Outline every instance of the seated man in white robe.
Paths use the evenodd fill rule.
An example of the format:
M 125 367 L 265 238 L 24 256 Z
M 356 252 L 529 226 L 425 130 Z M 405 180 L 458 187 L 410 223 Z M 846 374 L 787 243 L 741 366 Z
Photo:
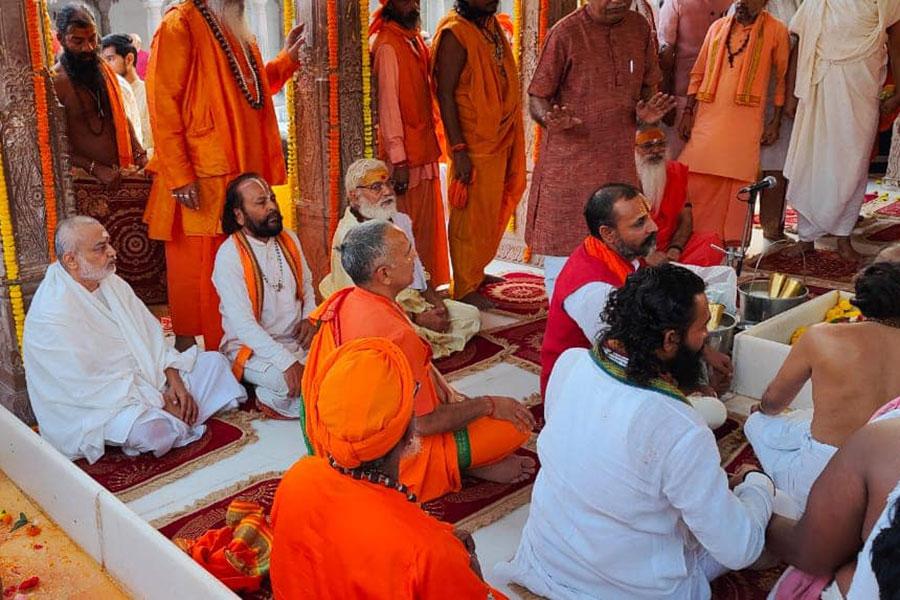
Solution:
M 235 376 L 255 386 L 257 404 L 264 413 L 273 418 L 297 419 L 301 416 L 300 388 L 308 349 L 315 330 L 307 318 L 316 306 L 311 273 L 295 233 L 283 228 L 281 214 L 271 187 L 258 174 L 246 173 L 231 181 L 227 187 L 222 222 L 223 231 L 231 236 L 218 249 L 213 272 L 213 282 L 220 297 L 220 308 L 224 333 L 220 349 L 231 360 Z
M 697 383 L 709 312 L 703 280 L 683 267 L 666 265 L 639 270 L 611 295 L 603 316 L 607 328 L 592 349 L 572 348 L 563 353 L 552 372 L 545 398 L 545 425 L 536 441 L 541 467 L 534 486 L 529 516 L 514 560 L 496 566 L 495 573 L 523 585 L 536 594 L 557 600 L 596 598 L 611 600 L 710 598 L 710 581 L 730 569 L 742 569 L 753 563 L 762 552 L 767 524 L 773 511 L 775 488 L 771 480 L 760 471 L 742 472 L 733 477 L 731 492 L 713 433 L 679 390 Z
M 795 501 L 797 511 L 803 513 L 811 487 L 840 446 L 857 430 L 863 426 L 881 406 L 900 395 L 900 263 L 880 262 L 869 266 L 856 278 L 853 304 L 859 308 L 866 321 L 854 323 L 822 323 L 809 328 L 795 343 L 777 375 L 765 391 L 758 410 L 747 419 L 744 431 L 763 467 L 779 488 Z M 783 414 L 804 385 L 811 379 L 813 392 L 813 408 Z
M 374 159 L 360 159 L 349 167 L 345 176 L 345 187 L 349 204 L 332 240 L 331 273 L 320 282 L 319 289 L 325 299 L 340 289 L 353 286 L 353 282 L 342 267 L 340 253 L 337 248 L 351 229 L 368 220 L 388 220 L 404 231 L 415 248 L 415 242 L 411 219 L 405 214 L 397 211 L 396 197 L 387 167 L 384 162 Z M 434 358 L 440 358 L 461 350 L 465 345 L 480 329 L 480 312 L 471 305 L 442 298 L 429 283 L 429 277 L 418 255 L 415 260 L 413 284 L 397 296 L 397 301 L 407 313 L 414 325 L 418 334 L 431 345 Z
M 115 274 L 116 251 L 109 245 L 109 235 L 100 223 L 91 217 L 75 216 L 60 222 L 55 235 L 56 262 L 50 265 L 35 295 L 25 321 L 23 351 L 28 394 L 43 437 L 70 459 L 85 458 L 93 464 L 104 454 L 105 445 L 120 446 L 128 456 L 150 451 L 157 457 L 199 439 L 205 431 L 204 421 L 217 412 L 234 408 L 246 399 L 246 393 L 231 374 L 227 360 L 217 352 L 198 353 L 196 347 L 181 354 L 165 342 L 162 327 L 125 281 Z

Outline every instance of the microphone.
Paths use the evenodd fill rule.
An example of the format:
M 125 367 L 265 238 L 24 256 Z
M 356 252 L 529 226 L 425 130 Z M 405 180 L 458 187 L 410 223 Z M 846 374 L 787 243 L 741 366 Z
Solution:
M 740 189 L 738 193 L 751 193 L 775 187 L 778 183 L 776 178 L 773 176 L 768 176 L 759 181 Z

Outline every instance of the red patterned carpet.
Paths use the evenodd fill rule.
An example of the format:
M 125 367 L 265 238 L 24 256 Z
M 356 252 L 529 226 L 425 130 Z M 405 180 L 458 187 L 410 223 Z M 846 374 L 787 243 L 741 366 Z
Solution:
M 546 316 L 505 327 L 496 329 L 483 333 L 486 337 L 512 348 L 511 357 L 520 361 L 520 365 L 533 372 L 539 373 L 541 364 L 540 353 L 547 321 Z
M 766 255 L 759 264 L 759 270 L 767 272 L 778 272 L 805 277 L 813 278 L 826 282 L 833 282 L 837 284 L 849 284 L 860 267 L 857 263 L 843 259 L 840 255 L 833 251 L 821 250 L 806 254 L 805 261 L 803 256 L 788 256 L 784 254 L 784 249 L 774 253 Z M 745 264 L 751 267 L 756 264 L 756 257 L 750 257 Z
M 118 254 L 117 273 L 131 285 L 140 299 L 147 304 L 164 304 L 167 300 L 165 257 L 163 243 L 147 238 L 147 228 L 142 219 L 152 180 L 142 177 L 124 178 L 121 185 L 116 191 L 111 191 L 94 179 L 76 179 L 73 185 L 77 213 L 92 216 L 101 222 L 110 234 L 111 242 Z
M 446 376 L 489 365 L 502 357 L 506 347 L 479 334 L 473 337 L 462 350 L 444 358 L 439 359 L 433 362 L 438 370 Z
M 890 243 L 900 241 L 900 224 L 894 224 L 887 227 L 878 230 L 878 231 L 866 235 L 866 239 L 869 241 L 881 243 Z
M 481 292 L 496 304 L 496 312 L 508 313 L 519 316 L 531 316 L 545 313 L 548 309 L 548 303 L 544 287 L 544 280 L 542 276 L 529 273 L 514 272 L 503 274 L 504 282 L 489 284 L 480 287 Z
M 895 217 L 900 218 L 900 201 L 895 201 L 893 203 L 883 207 L 876 211 L 875 214 L 879 216 L 888 217 Z
M 786 207 L 785 212 L 785 230 L 792 232 L 796 231 L 798 220 L 797 211 L 790 207 Z M 753 226 L 759 228 L 761 227 L 759 214 L 755 214 L 753 220 Z
M 243 424 L 253 418 L 244 411 L 234 411 L 223 417 L 214 417 L 207 421 L 207 430 L 200 439 L 184 447 L 173 450 L 158 459 L 150 453 L 132 457 L 126 456 L 119 448 L 107 447 L 104 456 L 91 466 L 84 458 L 74 463 L 108 490 L 126 501 L 147 493 L 169 482 L 172 478 L 184 476 L 187 471 L 196 469 L 212 459 L 217 460 L 241 447 L 253 438 L 252 428 Z

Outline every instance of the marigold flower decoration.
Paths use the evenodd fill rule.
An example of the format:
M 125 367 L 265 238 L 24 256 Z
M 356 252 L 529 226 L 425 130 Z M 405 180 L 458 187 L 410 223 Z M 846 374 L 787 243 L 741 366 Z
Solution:
M 25 312 L 21 286 L 18 282 L 19 276 L 19 267 L 14 236 L 6 178 L 6 172 L 3 158 L 2 145 L 0 145 L 0 247 L 2 247 L 6 279 L 10 282 L 9 290 L 11 309 L 18 346 L 21 353 Z
M 295 77 L 291 77 L 287 82 L 285 88 L 285 101 L 287 109 L 288 126 L 287 160 L 288 182 L 292 202 L 296 202 L 299 197 L 299 190 L 297 140 L 297 127 L 295 109 L 295 96 L 296 86 Z M 283 5 L 283 35 L 286 40 L 294 25 L 295 15 L 294 0 L 284 0 Z
M 338 212 L 340 208 L 340 121 L 339 98 L 339 45 L 338 12 L 337 0 L 328 0 L 326 5 L 329 84 L 328 140 L 329 148 L 329 162 L 328 175 L 330 212 L 329 217 L 329 239 L 333 238 L 338 222 Z
M 368 35 L 370 15 L 368 0 L 360 0 L 359 16 L 361 35 L 360 39 L 361 53 L 361 78 L 364 154 L 364 158 L 372 158 L 374 154 L 373 117 L 372 110 L 372 85 L 371 60 L 368 39 Z

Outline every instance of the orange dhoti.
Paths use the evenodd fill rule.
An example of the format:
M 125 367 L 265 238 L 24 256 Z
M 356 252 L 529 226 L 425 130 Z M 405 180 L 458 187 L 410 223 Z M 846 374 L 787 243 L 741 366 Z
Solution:
M 693 206 L 693 224 L 694 236 L 701 233 L 711 233 L 720 237 L 726 244 L 735 245 L 740 242 L 747 213 L 747 203 L 738 199 L 739 190 L 751 182 L 712 175 L 690 172 L 688 179 L 688 194 Z
M 408 215 L 412 221 L 417 253 L 430 277 L 430 282 L 434 287 L 450 283 L 450 271 L 447 253 L 447 238 L 442 197 L 439 178 L 421 179 L 416 187 L 410 187 L 406 193 L 397 197 L 397 206 L 399 211 Z

